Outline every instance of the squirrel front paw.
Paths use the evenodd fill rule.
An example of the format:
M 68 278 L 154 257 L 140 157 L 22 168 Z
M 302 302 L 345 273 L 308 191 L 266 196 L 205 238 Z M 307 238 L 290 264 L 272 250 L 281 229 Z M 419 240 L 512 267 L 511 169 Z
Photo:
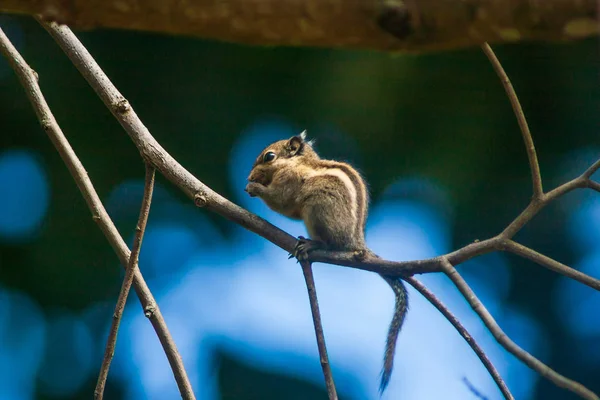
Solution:
M 245 190 L 251 197 L 255 197 L 260 196 L 263 192 L 265 188 L 265 186 L 259 183 L 255 182 L 249 182 L 246 187 Z

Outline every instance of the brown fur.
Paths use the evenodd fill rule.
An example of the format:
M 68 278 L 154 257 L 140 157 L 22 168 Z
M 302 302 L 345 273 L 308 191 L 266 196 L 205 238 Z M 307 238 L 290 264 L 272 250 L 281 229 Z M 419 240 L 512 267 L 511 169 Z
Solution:
M 294 219 L 303 220 L 311 239 L 330 250 L 370 252 L 366 246 L 364 235 L 369 199 L 366 185 L 362 177 L 353 167 L 346 163 L 321 159 L 312 147 L 312 142 L 306 141 L 304 131 L 301 135 L 278 141 L 266 147 L 257 158 L 248 179 L 246 190 L 250 195 L 259 197 L 273 210 Z M 382 276 L 392 288 L 396 296 L 395 314 L 389 329 L 384 360 L 380 389 L 382 393 L 390 379 L 397 337 L 402 326 L 408 305 L 407 295 L 403 283 L 396 278 Z M 273 157 L 267 160 L 266 155 Z

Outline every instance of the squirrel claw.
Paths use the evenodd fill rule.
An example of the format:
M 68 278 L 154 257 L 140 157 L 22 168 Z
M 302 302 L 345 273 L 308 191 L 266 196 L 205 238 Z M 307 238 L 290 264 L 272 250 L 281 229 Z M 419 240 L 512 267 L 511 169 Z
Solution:
M 308 259 L 308 253 L 314 250 L 318 249 L 322 247 L 322 243 L 314 240 L 308 239 L 300 235 L 296 244 L 293 251 L 293 256 L 297 258 L 298 261 L 304 261 Z

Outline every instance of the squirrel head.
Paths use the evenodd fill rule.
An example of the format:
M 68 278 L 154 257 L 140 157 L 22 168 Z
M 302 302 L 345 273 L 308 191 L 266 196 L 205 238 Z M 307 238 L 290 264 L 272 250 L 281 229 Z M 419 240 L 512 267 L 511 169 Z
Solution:
M 273 174 L 280 169 L 293 166 L 302 163 L 310 163 L 310 161 L 319 159 L 319 157 L 313 148 L 313 140 L 306 140 L 306 131 L 303 132 L 286 140 L 282 140 L 275 142 L 268 146 L 260 153 L 255 162 L 248 178 L 248 182 L 255 182 L 267 186 L 271 183 Z

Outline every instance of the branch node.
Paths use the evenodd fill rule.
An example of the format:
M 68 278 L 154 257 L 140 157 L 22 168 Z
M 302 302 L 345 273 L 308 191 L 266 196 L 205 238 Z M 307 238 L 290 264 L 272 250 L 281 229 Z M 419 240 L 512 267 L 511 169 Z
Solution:
M 40 123 L 42 128 L 45 132 L 49 132 L 52 128 L 52 123 L 50 119 L 50 118 L 45 117 L 41 119 Z
M 207 197 L 205 192 L 201 191 L 200 191 L 195 194 L 194 199 L 194 203 L 197 207 L 201 208 L 206 206 L 208 202 L 208 197 Z
M 147 306 L 144 309 L 144 314 L 146 318 L 150 319 L 153 317 L 156 310 L 156 306 L 152 304 Z
M 115 111 L 120 114 L 124 114 L 132 109 L 127 99 L 123 98 L 121 98 L 115 102 L 112 106 Z

